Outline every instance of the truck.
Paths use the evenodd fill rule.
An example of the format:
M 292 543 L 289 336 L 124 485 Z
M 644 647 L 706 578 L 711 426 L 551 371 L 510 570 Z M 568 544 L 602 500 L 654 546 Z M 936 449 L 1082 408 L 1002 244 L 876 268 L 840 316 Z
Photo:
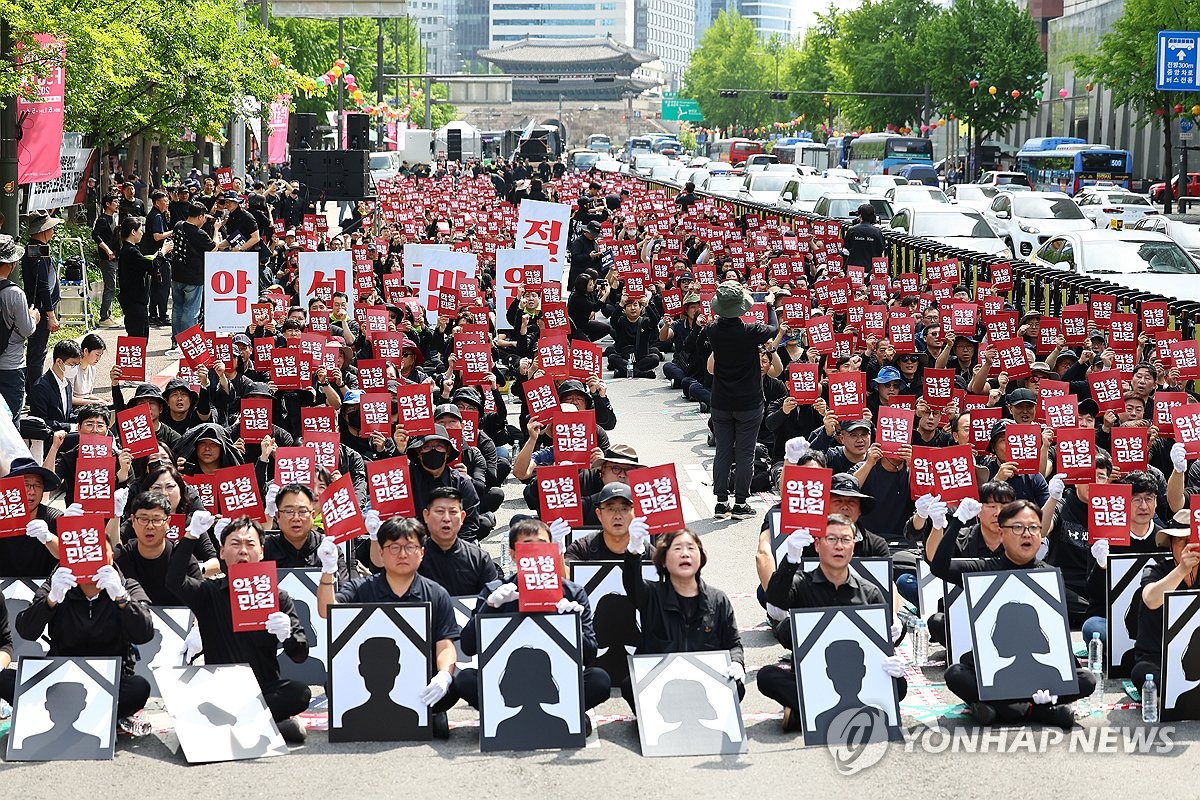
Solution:
M 434 142 L 434 131 L 427 129 L 398 129 L 397 134 L 397 150 L 400 160 L 409 164 L 429 164 L 433 160 Z

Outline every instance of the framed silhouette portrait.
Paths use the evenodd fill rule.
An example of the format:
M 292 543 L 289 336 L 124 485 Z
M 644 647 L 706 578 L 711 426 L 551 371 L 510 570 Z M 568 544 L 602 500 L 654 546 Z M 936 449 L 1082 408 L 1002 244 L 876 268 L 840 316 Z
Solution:
M 852 557 L 849 563 L 849 568 L 858 579 L 876 586 L 882 594 L 888 607 L 889 613 L 894 613 L 893 605 L 894 601 L 892 572 L 893 566 L 892 559 L 887 557 L 873 557 Z M 819 559 L 815 557 L 805 557 L 803 561 L 803 570 L 811 571 L 819 567 Z
M 1052 695 L 1072 695 L 1078 693 L 1078 682 L 1065 601 L 1065 590 L 1061 574 L 1056 568 L 969 573 L 963 576 L 980 700 L 986 701 L 1019 700 L 1031 697 L 1037 690 L 1046 689 Z
M 467 595 L 465 596 L 451 596 L 451 605 L 455 620 L 460 630 L 471 624 L 471 620 L 479 600 L 478 595 Z M 477 667 L 477 656 L 467 656 L 462 649 L 460 641 L 457 637 L 454 641 L 457 655 L 456 662 L 462 667 Z
M 1200 612 L 1200 591 L 1179 591 L 1166 593 L 1164 608 L 1163 676 L 1156 676 L 1160 687 L 1160 718 L 1164 722 L 1200 719 Z M 1144 676 L 1134 682 L 1139 687 Z
M 11 726 L 9 730 L 5 761 L 111 760 L 114 754 L 116 731 L 116 706 L 121 665 L 119 658 L 41 658 L 27 657 L 18 662 Z
M 781 530 L 781 511 L 775 510 L 768 515 L 769 532 L 771 539 L 771 551 L 774 557 L 774 562 L 777 568 L 787 554 L 786 541 L 788 537 L 787 533 Z
M 300 664 L 292 660 L 284 651 L 281 645 L 278 649 L 278 659 L 281 678 L 293 680 L 312 686 L 325 686 L 327 677 L 328 649 L 327 633 L 317 613 L 316 591 L 321 574 L 320 569 L 292 569 L 278 569 L 278 581 L 279 589 L 287 592 L 293 601 L 296 613 L 304 629 L 309 645 L 308 657 Z
M 1143 604 L 1141 598 L 1141 576 L 1146 567 L 1169 558 L 1169 554 L 1132 553 L 1110 555 L 1105 574 L 1108 605 L 1106 655 L 1109 678 L 1130 678 L 1135 661 L 1135 645 L 1137 637 L 1139 616 Z
M 746 741 L 736 684 L 726 676 L 731 659 L 727 650 L 656 655 L 633 655 L 629 657 L 642 754 L 647 757 L 724 755 L 746 752 Z
M 289 751 L 277 728 L 252 669 L 247 664 L 169 667 L 156 670 L 156 676 L 163 700 L 170 715 L 184 756 L 189 763 L 212 763 L 284 755 Z
M 918 558 L 916 562 L 916 572 L 918 584 L 918 602 L 919 614 L 922 618 L 927 619 L 934 614 L 944 610 L 942 606 L 945 593 L 945 582 L 932 573 L 928 564 L 923 558 Z
M 328 609 L 328 635 L 330 644 L 329 741 L 334 742 L 365 741 L 424 741 L 432 738 L 429 710 L 419 696 L 433 675 L 430 640 L 431 612 L 429 603 L 398 603 L 394 604 L 337 604 Z
M 964 654 L 971 652 L 972 642 L 965 590 L 963 586 L 943 581 L 944 628 L 946 639 L 947 665 L 959 662 Z M 964 561 L 967 559 L 954 559 L 953 561 Z
M 477 617 L 480 647 L 479 668 L 480 720 L 480 746 L 482 751 L 560 749 L 584 747 L 586 742 L 582 685 L 581 622 L 578 614 L 538 614 L 485 614 Z
M 631 598 L 626 595 L 622 575 L 622 562 L 612 561 L 575 562 L 569 565 L 571 581 L 580 585 L 588 595 L 598 647 L 595 659 L 588 665 L 604 669 L 609 675 L 614 685 L 620 685 L 628 676 L 628 656 L 633 654 L 641 642 L 640 616 Z M 644 580 L 657 582 L 659 578 L 656 568 L 648 562 L 642 562 L 642 576 Z
M 39 587 L 45 583 L 47 579 L 15 578 L 0 578 L 0 591 L 3 595 L 10 625 L 10 630 L 13 640 L 13 652 L 12 659 L 14 663 L 22 658 L 35 657 L 45 657 L 49 651 L 50 642 L 46 631 L 35 641 L 25 640 L 16 629 L 15 621 L 18 614 L 30 606 Z
M 148 606 L 155 632 L 149 642 L 137 646 L 138 658 L 135 667 L 135 673 L 146 679 L 150 683 L 152 697 L 162 697 L 158 687 L 156 671 L 159 668 L 184 666 L 186 636 L 192 624 L 192 614 L 189 608 L 181 606 Z
M 831 608 L 794 609 L 790 612 L 793 637 L 793 662 L 798 691 L 804 745 L 867 743 L 901 738 L 899 702 L 895 681 L 884 672 L 882 666 L 884 659 L 895 653 L 889 637 L 891 617 L 886 605 Z

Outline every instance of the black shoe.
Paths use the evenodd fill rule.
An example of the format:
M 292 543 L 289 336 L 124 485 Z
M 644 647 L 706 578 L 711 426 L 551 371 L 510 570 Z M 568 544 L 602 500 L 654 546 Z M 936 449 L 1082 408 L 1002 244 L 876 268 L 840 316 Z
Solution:
M 997 714 L 996 709 L 991 704 L 983 702 L 978 702 L 970 704 L 969 708 L 971 715 L 979 725 L 990 725 L 996 720 Z
M 792 732 L 800 729 L 801 714 L 796 710 L 785 706 L 783 710 L 782 726 L 784 732 Z
M 1033 704 L 1030 713 L 1030 720 L 1043 724 L 1068 729 L 1072 728 L 1075 723 L 1074 713 L 1069 704 L 1057 705 Z
M 714 518 L 725 518 L 729 516 L 731 512 L 731 509 L 727 501 L 718 501 L 714 506 Z
M 633 372 L 633 378 L 657 378 L 656 373 L 652 370 L 639 370 L 635 369 Z
M 735 519 L 745 519 L 755 517 L 755 512 L 747 502 L 742 502 L 740 503 L 735 503 L 731 508 L 731 516 Z
M 707 447 L 715 447 L 715 440 L 714 435 L 710 433 L 707 437 Z
M 671 384 L 671 389 L 676 390 L 681 389 L 681 381 L 672 379 Z
M 282 737 L 287 744 L 303 744 L 306 740 L 307 734 L 305 726 L 303 722 L 294 717 L 277 722 L 277 726 Z
M 701 402 L 699 408 L 700 413 L 706 414 L 710 413 L 710 405 L 707 403 Z
M 445 712 L 435 712 L 430 714 L 430 718 L 431 732 L 433 737 L 440 740 L 448 740 L 450 735 L 450 730 L 448 720 L 448 714 Z
M 593 731 L 593 724 L 590 716 L 586 712 L 584 715 L 585 734 L 585 738 L 590 737 Z
M 614 378 L 629 378 L 628 369 L 620 369 L 614 370 Z

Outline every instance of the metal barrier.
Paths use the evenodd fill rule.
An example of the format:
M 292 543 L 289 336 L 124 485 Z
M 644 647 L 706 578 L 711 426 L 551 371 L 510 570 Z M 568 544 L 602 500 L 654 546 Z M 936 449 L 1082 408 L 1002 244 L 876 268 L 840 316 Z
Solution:
M 1141 302 L 1167 302 L 1172 329 L 1179 330 L 1184 339 L 1195 339 L 1200 317 L 1200 303 L 1174 299 L 1070 272 L 1052 269 L 1014 259 L 1007 259 L 952 247 L 918 237 L 884 231 L 886 250 L 893 276 L 913 271 L 924 278 L 926 262 L 955 258 L 959 260 L 961 282 L 974 291 L 978 282 L 990 280 L 992 265 L 1011 263 L 1014 285 L 1010 299 L 1020 314 L 1035 310 L 1049 316 L 1059 316 L 1064 306 L 1086 301 L 1091 294 L 1108 294 L 1116 299 L 1115 311 L 1139 314 Z M 774 217 L 782 222 L 799 219 L 837 223 L 843 234 L 849 223 L 821 217 L 807 212 L 789 211 L 766 205 L 697 192 L 701 196 L 733 209 L 738 215 L 753 214 L 763 218 Z M 663 190 L 670 197 L 678 193 L 681 188 L 643 178 L 647 186 Z

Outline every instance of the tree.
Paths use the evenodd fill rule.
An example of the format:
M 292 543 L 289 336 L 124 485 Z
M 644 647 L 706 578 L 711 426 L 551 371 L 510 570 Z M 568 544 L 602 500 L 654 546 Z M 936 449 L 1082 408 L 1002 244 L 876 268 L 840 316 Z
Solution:
M 791 47 L 784 53 L 781 80 L 781 84 L 788 89 L 810 92 L 823 92 L 833 89 L 830 58 L 833 40 L 836 36 L 841 13 L 835 6 L 831 6 L 825 14 L 818 14 L 816 24 L 806 32 L 802 44 L 798 47 Z M 810 130 L 828 119 L 830 104 L 822 96 L 809 94 L 790 94 L 786 107 L 793 118 L 803 116 Z
M 720 128 L 735 126 L 751 127 L 771 120 L 771 101 L 766 94 L 742 94 L 735 98 L 723 98 L 718 95 L 721 90 L 744 89 L 769 89 L 774 75 L 774 60 L 766 56 L 752 23 L 738 13 L 722 11 L 715 22 L 705 33 L 698 47 L 692 54 L 683 78 L 685 96 L 697 100 L 708 125 Z
M 1038 99 L 1033 95 L 1041 86 L 1046 60 L 1041 48 L 1037 28 L 1029 14 L 1010 0 L 956 0 L 952 6 L 931 17 L 917 36 L 916 50 L 924 60 L 924 67 L 936 104 L 944 117 L 953 114 L 973 125 L 975 152 L 986 137 L 1000 133 L 1037 110 Z
M 1110 88 L 1114 105 L 1128 106 L 1136 111 L 1138 124 L 1143 127 L 1156 121 L 1161 124 L 1164 136 L 1164 165 L 1172 164 L 1174 120 L 1180 115 L 1173 110 L 1179 103 L 1185 107 L 1183 113 L 1190 116 L 1190 104 L 1196 100 L 1181 93 L 1160 92 L 1155 89 L 1155 68 L 1157 32 L 1163 30 L 1200 30 L 1200 7 L 1193 3 L 1178 3 L 1171 0 L 1126 0 L 1122 15 L 1101 39 L 1099 48 L 1093 54 L 1079 54 L 1073 59 L 1080 73 Z M 1167 213 L 1171 212 L 1173 197 L 1168 191 L 1164 195 Z

